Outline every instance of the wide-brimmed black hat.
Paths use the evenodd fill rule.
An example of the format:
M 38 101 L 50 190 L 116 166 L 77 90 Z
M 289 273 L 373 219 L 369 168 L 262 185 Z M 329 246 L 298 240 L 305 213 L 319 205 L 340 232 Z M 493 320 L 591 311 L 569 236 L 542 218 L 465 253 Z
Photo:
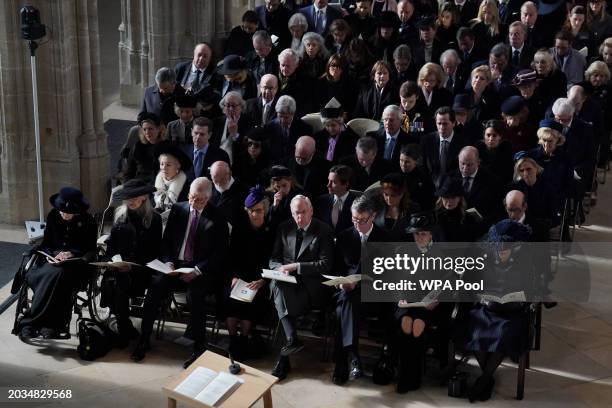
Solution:
M 501 110 L 504 114 L 512 116 L 516 115 L 521 112 L 524 107 L 527 106 L 527 102 L 522 96 L 514 95 L 506 99 L 501 105 Z
M 460 179 L 456 177 L 445 177 L 442 181 L 439 187 L 436 192 L 436 196 L 441 197 L 464 197 L 464 192 L 462 183 Z
M 419 213 L 415 213 L 411 215 L 409 220 L 408 227 L 406 227 L 406 233 L 412 234 L 412 233 L 424 231 L 429 231 L 431 232 L 435 230 L 437 222 L 435 212 L 421 212 Z
M 473 101 L 471 96 L 468 94 L 456 94 L 453 101 L 452 109 L 456 111 L 459 110 L 468 110 L 472 109 L 473 105 Z
M 155 148 L 155 155 L 158 159 L 160 155 L 165 154 L 170 155 L 176 158 L 179 162 L 182 171 L 186 172 L 188 170 L 192 167 L 192 162 L 185 152 L 177 146 L 172 144 L 162 143 Z
M 118 201 L 127 200 L 133 198 L 151 194 L 156 191 L 156 188 L 153 186 L 140 179 L 131 179 L 124 183 L 122 188 L 114 192 L 113 196 L 113 200 Z
M 195 97 L 191 95 L 180 95 L 175 98 L 175 103 L 177 107 L 182 108 L 195 108 L 197 104 L 197 101 Z
M 222 75 L 232 75 L 236 74 L 241 71 L 247 69 L 246 60 L 238 55 L 231 54 L 225 57 L 221 65 L 218 70 L 218 73 Z
M 490 227 L 488 232 L 485 237 L 484 245 L 490 248 L 499 250 L 510 249 L 521 244 L 521 243 L 530 241 L 532 231 L 530 227 L 513 220 L 505 219 Z
M 287 167 L 279 165 L 274 165 L 270 170 L 270 177 L 273 179 L 278 179 L 291 177 L 292 175 L 291 171 Z
M 78 214 L 86 211 L 89 207 L 89 202 L 84 197 L 81 191 L 72 187 L 63 187 L 59 192 L 50 196 L 49 201 L 54 208 L 62 212 L 70 214 Z
M 377 27 L 390 27 L 396 29 L 402 24 L 396 12 L 390 11 L 382 11 L 377 20 Z
M 161 122 L 159 116 L 153 113 L 149 112 L 144 112 L 140 114 L 139 114 L 137 119 L 138 121 L 138 125 L 141 126 L 145 122 L 150 121 L 148 122 L 153 122 L 156 126 L 160 126 Z

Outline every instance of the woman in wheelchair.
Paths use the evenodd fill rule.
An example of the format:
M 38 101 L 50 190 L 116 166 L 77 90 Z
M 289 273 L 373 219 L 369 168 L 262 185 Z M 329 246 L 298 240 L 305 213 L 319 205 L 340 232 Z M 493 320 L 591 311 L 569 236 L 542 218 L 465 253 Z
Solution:
M 261 278 L 262 268 L 268 268 L 274 240 L 274 231 L 266 220 L 266 216 L 270 203 L 269 196 L 260 185 L 250 189 L 249 194 L 245 200 L 244 205 L 247 216 L 242 223 L 237 223 L 231 236 L 230 247 L 230 254 L 241 254 L 231 258 L 230 282 L 231 286 L 226 288 L 224 312 L 230 337 L 229 351 L 235 359 L 243 359 L 260 355 L 263 350 L 260 350 L 261 344 L 257 344 L 249 338 L 253 324 L 258 322 L 266 313 L 268 302 L 267 282 Z M 231 291 L 240 280 L 247 283 L 246 287 L 257 292 L 252 302 L 245 302 L 230 297 Z M 240 325 L 240 336 L 238 336 L 238 329 Z
M 143 295 L 151 276 L 150 271 L 145 265 L 159 256 L 162 234 L 162 223 L 161 216 L 153 210 L 150 197 L 156 188 L 138 179 L 133 179 L 126 182 L 122 189 L 115 191 L 113 200 L 122 201 L 121 205 L 115 209 L 114 221 L 107 244 L 107 255 L 111 258 L 119 254 L 122 260 L 135 263 L 141 266 L 133 266 L 129 265 L 119 268 L 107 269 L 103 282 L 106 299 L 111 311 L 116 317 L 119 336 L 116 346 L 121 347 L 127 347 L 130 340 L 138 338 L 138 332 L 133 326 L 129 316 L 129 298 Z
M 65 187 L 49 198 L 53 208 L 47 216 L 47 222 L 42 243 L 31 251 L 33 255 L 38 257 L 34 267 L 25 274 L 25 282 L 33 291 L 31 307 L 19 321 L 17 331 L 21 339 L 28 339 L 40 336 L 46 339 L 67 337 L 67 328 L 71 319 L 73 301 L 72 294 L 90 278 L 91 269 L 87 263 L 95 257 L 96 249 L 97 226 L 92 216 L 87 211 L 90 206 L 80 190 L 70 187 Z
M 465 349 L 474 352 L 481 370 L 482 374 L 468 391 L 468 397 L 471 403 L 477 400 L 484 401 L 490 399 L 495 382 L 493 374 L 506 356 L 516 360 L 529 348 L 529 316 L 525 302 L 500 303 L 482 299 L 469 313 L 466 330 L 466 344 Z M 525 267 L 534 265 L 531 261 L 532 255 L 528 253 L 529 248 L 519 244 L 530 241 L 531 231 L 529 227 L 509 219 L 505 219 L 492 226 L 484 242 L 493 254 L 487 258 L 491 261 L 484 270 L 484 286 L 487 292 L 496 291 L 500 297 L 504 294 L 513 292 L 531 290 L 528 281 L 520 277 L 527 277 L 529 272 Z

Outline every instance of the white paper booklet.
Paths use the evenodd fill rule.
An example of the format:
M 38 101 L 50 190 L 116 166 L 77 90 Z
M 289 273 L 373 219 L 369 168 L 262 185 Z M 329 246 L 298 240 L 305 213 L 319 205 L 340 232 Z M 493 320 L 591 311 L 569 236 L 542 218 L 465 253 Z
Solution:
M 190 273 L 195 271 L 195 268 L 181 268 L 173 270 L 166 264 L 162 262 L 157 259 L 153 260 L 145 265 L 154 270 L 167 274 L 175 272 L 180 273 Z
M 199 401 L 212 407 L 225 397 L 229 395 L 245 381 L 236 376 L 224 372 L 218 373 L 205 367 L 198 367 L 177 386 L 174 390 L 179 393 Z
M 262 277 L 265 278 L 282 281 L 285 282 L 298 284 L 296 279 L 295 276 L 289 275 L 287 275 L 282 272 L 274 270 L 264 269 L 263 270 Z
M 489 294 L 484 294 L 480 295 L 480 299 L 484 301 L 495 302 L 503 304 L 513 302 L 525 302 L 526 298 L 523 291 L 519 291 L 517 292 L 513 292 L 506 294 L 501 297 Z
M 247 285 L 248 283 L 240 279 L 239 278 L 235 285 L 230 294 L 231 298 L 244 302 L 251 303 L 253 300 L 258 290 L 253 290 L 248 288 Z
M 352 274 L 354 275 L 343 276 L 321 275 L 325 278 L 329 280 L 322 282 L 325 285 L 330 286 L 334 286 L 342 284 L 350 284 L 358 282 L 362 280 L 362 274 Z
M 119 254 L 115 254 L 111 259 L 111 261 L 105 262 L 93 262 L 89 264 L 100 267 L 119 268 L 125 266 L 140 266 L 139 264 L 127 261 L 123 261 L 121 255 Z

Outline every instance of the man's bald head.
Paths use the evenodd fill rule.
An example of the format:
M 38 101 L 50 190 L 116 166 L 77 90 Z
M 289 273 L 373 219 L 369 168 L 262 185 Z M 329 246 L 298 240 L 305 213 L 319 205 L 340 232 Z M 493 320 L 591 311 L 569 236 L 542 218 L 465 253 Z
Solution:
M 515 221 L 519 221 L 523 216 L 527 208 L 527 204 L 525 195 L 523 192 L 516 190 L 512 190 L 507 193 L 504 199 L 504 205 L 509 218 Z
M 459 167 L 462 177 L 474 176 L 474 174 L 478 169 L 480 160 L 478 151 L 475 147 L 471 146 L 466 146 L 460 151 L 459 156 Z
M 210 170 L 210 174 L 213 182 L 216 186 L 225 187 L 229 182 L 231 178 L 231 170 L 229 166 L 226 162 L 222 161 L 217 161 L 212 164 Z
M 576 106 L 576 111 L 580 111 L 586 98 L 585 92 L 584 88 L 580 85 L 573 85 L 568 91 L 567 96 L 568 100 Z
M 276 95 L 278 88 L 278 80 L 276 76 L 272 74 L 266 74 L 261 78 L 259 87 L 261 96 L 266 103 L 269 103 L 273 101 Z
M 199 177 L 194 179 L 190 186 L 188 198 L 190 205 L 196 210 L 200 211 L 204 209 L 212 193 L 212 183 L 208 178 L 204 177 Z
M 313 157 L 315 152 L 315 148 L 316 144 L 314 138 L 310 136 L 301 136 L 297 141 L 295 147 L 295 158 L 297 163 L 301 165 L 305 165 L 309 164 Z

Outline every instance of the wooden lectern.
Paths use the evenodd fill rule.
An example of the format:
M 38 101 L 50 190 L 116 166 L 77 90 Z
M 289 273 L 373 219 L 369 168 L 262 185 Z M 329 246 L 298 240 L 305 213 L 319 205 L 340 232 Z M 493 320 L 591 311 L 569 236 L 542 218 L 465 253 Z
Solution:
M 258 400 L 263 397 L 264 408 L 273 408 L 272 399 L 271 388 L 278 380 L 278 378 L 241 363 L 241 372 L 236 375 L 245 381 L 232 393 L 226 398 L 221 400 L 221 403 L 215 407 L 250 407 Z M 162 389 L 168 400 L 168 408 L 176 408 L 177 401 L 196 407 L 209 407 L 198 401 L 179 393 L 173 390 L 199 366 L 205 367 L 218 372 L 228 372 L 228 368 L 231 363 L 229 359 L 220 355 L 207 350 L 193 363 L 184 371 L 176 377 Z

